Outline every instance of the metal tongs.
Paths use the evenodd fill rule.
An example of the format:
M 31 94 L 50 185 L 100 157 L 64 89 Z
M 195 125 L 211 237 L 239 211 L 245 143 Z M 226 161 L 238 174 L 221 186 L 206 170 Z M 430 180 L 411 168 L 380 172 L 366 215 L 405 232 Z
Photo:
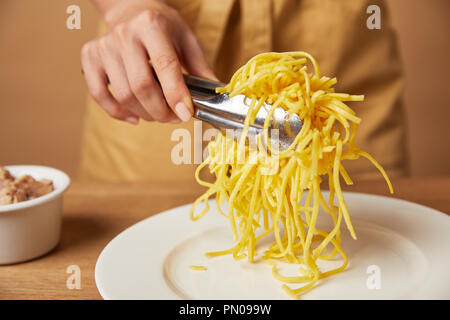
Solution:
M 234 138 L 238 139 L 244 127 L 244 121 L 249 109 L 251 99 L 243 95 L 237 95 L 231 98 L 228 93 L 222 94 L 216 93 L 216 88 L 225 86 L 223 83 L 212 81 L 189 75 L 184 75 L 184 79 L 190 92 L 194 105 L 194 117 L 210 124 L 221 131 L 225 131 L 232 132 Z M 297 114 L 290 114 L 279 106 L 274 112 L 270 121 L 269 132 L 269 140 L 272 148 L 276 148 L 279 150 L 286 150 L 294 141 L 302 126 L 302 122 Z M 264 134 L 264 123 L 269 111 L 273 107 L 268 104 L 263 104 L 256 116 L 254 123 L 249 126 L 248 136 L 255 136 L 259 134 Z

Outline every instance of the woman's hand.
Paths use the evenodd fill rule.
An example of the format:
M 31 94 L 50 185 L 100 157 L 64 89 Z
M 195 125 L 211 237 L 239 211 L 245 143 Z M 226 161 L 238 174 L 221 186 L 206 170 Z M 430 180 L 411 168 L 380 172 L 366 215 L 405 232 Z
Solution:
M 140 118 L 145 120 L 176 123 L 189 120 L 193 113 L 192 101 L 182 75 L 182 65 L 191 74 L 207 78 L 216 79 L 207 63 L 197 39 L 176 10 L 156 0 L 128 0 L 120 1 L 105 14 L 105 19 L 110 29 L 109 33 L 84 45 L 81 54 L 81 60 L 88 88 L 93 98 L 114 118 L 137 124 Z M 149 64 L 150 59 L 161 85 L 155 80 Z M 113 94 L 108 90 L 108 83 L 110 83 Z

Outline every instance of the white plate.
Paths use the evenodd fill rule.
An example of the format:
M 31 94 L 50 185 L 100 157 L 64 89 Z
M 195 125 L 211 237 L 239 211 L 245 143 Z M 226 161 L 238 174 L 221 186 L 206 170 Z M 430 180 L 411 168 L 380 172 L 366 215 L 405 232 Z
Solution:
M 96 284 L 102 297 L 106 299 L 290 299 L 281 288 L 282 283 L 271 276 L 271 267 L 263 262 L 251 264 L 245 260 L 235 261 L 230 255 L 206 259 L 204 252 L 227 249 L 232 246 L 231 230 L 227 221 L 216 210 L 215 203 L 211 203 L 211 210 L 206 216 L 195 222 L 189 220 L 190 205 L 181 206 L 143 220 L 122 232 L 105 247 L 98 259 L 95 271 Z M 438 211 L 406 201 L 385 197 L 355 193 L 344 194 L 358 238 L 353 241 L 343 226 L 343 247 L 349 258 L 349 266 L 344 272 L 320 281 L 316 288 L 304 295 L 302 299 L 450 299 L 450 217 Z M 338 264 L 338 260 L 319 264 L 322 270 Z M 207 271 L 194 271 L 189 269 L 189 265 L 204 265 Z M 289 274 L 293 266 L 289 265 L 283 270 Z M 321 219 L 320 224 L 324 226 L 329 223 Z M 263 245 L 257 252 L 263 252 Z

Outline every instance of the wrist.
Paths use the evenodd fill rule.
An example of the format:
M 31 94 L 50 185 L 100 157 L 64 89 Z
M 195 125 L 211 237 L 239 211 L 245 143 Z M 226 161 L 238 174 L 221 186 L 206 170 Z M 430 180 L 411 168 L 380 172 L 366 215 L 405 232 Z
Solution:
M 158 7 L 165 4 L 166 0 L 107 0 L 109 6 L 105 6 L 104 10 L 100 11 L 107 26 L 111 28 L 118 24 L 129 20 L 138 14 L 147 9 Z

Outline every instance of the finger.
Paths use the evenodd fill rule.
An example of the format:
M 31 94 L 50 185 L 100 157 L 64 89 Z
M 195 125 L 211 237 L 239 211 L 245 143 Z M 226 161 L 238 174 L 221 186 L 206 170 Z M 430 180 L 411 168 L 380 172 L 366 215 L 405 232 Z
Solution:
M 183 64 L 188 72 L 193 75 L 213 80 L 218 81 L 218 80 L 213 71 L 210 67 L 207 61 L 203 51 L 200 44 L 197 39 L 191 31 L 183 33 L 180 43 L 180 47 L 182 55 Z
M 148 121 L 152 121 L 154 119 L 143 108 L 131 89 L 130 86 L 122 59 L 111 37 L 107 36 L 100 40 L 100 55 L 107 75 L 111 85 L 115 99 L 118 101 L 122 108 L 127 109 L 134 114 Z
M 139 124 L 139 118 L 132 113 L 121 108 L 119 104 L 112 95 L 108 89 L 108 81 L 107 76 L 97 52 L 95 46 L 91 44 L 86 44 L 82 50 L 81 61 L 87 86 L 90 93 L 93 98 L 110 116 L 116 119 L 126 121 L 132 124 Z
M 169 107 L 166 102 L 160 87 L 157 83 L 152 73 L 147 52 L 141 43 L 136 40 L 130 40 L 125 41 L 122 52 L 122 57 L 131 89 L 142 106 L 155 120 L 162 122 L 168 122 L 177 123 L 178 118 Z
M 169 105 L 181 120 L 188 121 L 192 117 L 193 111 L 193 107 L 189 92 L 184 81 L 182 74 L 182 69 L 177 54 L 173 45 L 163 28 L 157 26 L 157 24 L 152 24 L 152 26 L 145 31 L 141 39 L 148 53 L 162 88 L 165 98 Z

